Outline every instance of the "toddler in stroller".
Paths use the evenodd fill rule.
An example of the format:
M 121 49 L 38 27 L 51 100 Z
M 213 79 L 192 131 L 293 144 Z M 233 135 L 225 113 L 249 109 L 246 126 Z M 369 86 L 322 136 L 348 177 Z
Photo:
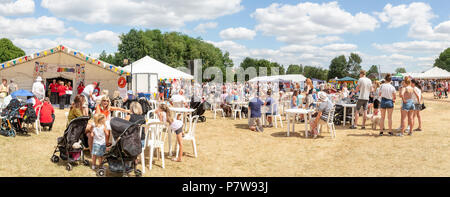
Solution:
M 200 102 L 192 100 L 190 104 L 190 108 L 194 109 L 195 110 L 192 114 L 192 116 L 198 115 L 200 121 L 204 122 L 206 121 L 206 117 L 202 115 L 205 113 L 206 109 L 206 102 Z
M 24 135 L 28 134 L 27 128 L 24 128 L 23 125 L 24 121 L 26 122 L 35 121 L 36 119 L 34 108 L 30 104 L 26 105 L 22 105 L 18 99 L 14 97 L 10 102 L 5 109 L 1 112 L 1 121 L 2 121 L 0 130 L 0 134 L 9 137 L 15 137 L 17 133 Z M 33 115 L 34 112 L 34 117 Z
M 135 161 L 142 151 L 142 147 L 140 135 L 139 131 L 140 126 L 145 123 L 145 120 L 141 120 L 134 123 L 128 121 L 120 118 L 115 117 L 111 119 L 110 123 L 111 127 L 111 133 L 114 140 L 110 149 L 105 152 L 104 159 L 100 162 L 101 167 L 104 163 L 108 163 L 109 170 L 114 173 L 122 173 L 125 178 L 132 171 L 134 171 L 135 175 L 139 177 L 139 176 L 143 175 L 139 169 L 136 169 L 136 165 Z M 97 170 L 97 175 L 102 177 L 106 175 L 106 171 L 104 167 Z
M 65 131 L 63 136 L 57 139 L 57 145 L 50 160 L 54 163 L 59 163 L 60 158 L 64 161 L 68 161 L 66 165 L 66 170 L 70 171 L 73 169 L 72 165 L 78 164 L 75 162 L 81 161 L 84 165 L 89 166 L 89 161 L 84 159 L 83 151 L 85 146 L 83 145 L 88 143 L 87 142 L 83 142 L 84 138 L 83 138 L 86 127 L 90 118 L 90 117 L 86 116 L 84 117 L 80 117 L 72 120 L 69 124 Z M 60 152 L 59 158 L 55 153 Z

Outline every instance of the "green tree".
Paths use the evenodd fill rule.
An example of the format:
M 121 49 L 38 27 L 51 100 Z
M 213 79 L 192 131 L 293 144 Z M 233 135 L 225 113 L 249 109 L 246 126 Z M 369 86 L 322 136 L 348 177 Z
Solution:
M 266 75 L 269 76 L 277 74 L 278 75 L 284 75 L 286 71 L 285 72 L 285 68 L 281 65 L 275 62 L 271 62 L 267 60 L 263 59 L 255 59 L 248 57 L 246 57 L 242 63 L 241 61 L 240 67 L 244 69 L 245 70 L 248 68 L 253 67 L 256 69 L 258 77 L 264 73 L 260 72 L 264 69 L 261 68 L 266 68 Z M 272 73 L 272 68 L 278 68 L 278 73 Z M 246 80 L 250 80 L 247 77 L 246 75 Z
M 2 38 L 1 40 L 0 38 L 0 63 L 3 62 L 17 58 L 23 56 L 25 56 L 25 52 L 21 49 L 13 44 L 10 40 L 6 38 Z
M 450 48 L 447 48 L 447 49 L 443 51 L 435 61 L 434 66 L 446 70 L 450 72 Z
M 365 74 L 368 76 L 376 76 L 374 77 L 372 78 L 378 78 L 379 74 L 378 70 L 378 66 L 376 65 L 372 65 L 368 72 Z
M 301 65 L 297 65 L 291 64 L 290 66 L 289 64 L 288 70 L 287 68 L 286 74 L 302 74 L 303 72 L 303 66 Z
M 400 67 L 396 69 L 395 72 L 398 73 L 406 73 L 406 69 L 402 67 Z
M 360 70 L 361 70 L 361 65 L 360 65 L 362 61 L 361 57 L 357 54 L 355 53 L 351 53 L 348 60 L 347 71 L 347 73 L 349 73 L 351 77 L 358 78 Z
M 306 78 L 313 78 L 323 80 L 327 80 L 328 75 L 329 71 L 325 69 L 319 67 L 311 66 L 304 66 L 303 71 L 304 71 L 303 74 Z
M 328 79 L 331 79 L 336 77 L 338 78 L 342 78 L 348 75 L 347 68 L 347 61 L 345 56 L 343 55 L 336 57 L 331 61 L 330 67 L 329 65 Z

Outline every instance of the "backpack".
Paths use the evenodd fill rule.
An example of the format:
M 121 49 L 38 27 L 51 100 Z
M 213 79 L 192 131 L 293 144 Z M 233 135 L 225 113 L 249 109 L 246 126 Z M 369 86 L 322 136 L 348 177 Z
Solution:
M 24 116 L 24 122 L 26 123 L 30 123 L 28 124 L 34 123 L 37 119 L 36 112 L 31 103 L 28 103 L 27 105 L 26 103 L 27 109 Z

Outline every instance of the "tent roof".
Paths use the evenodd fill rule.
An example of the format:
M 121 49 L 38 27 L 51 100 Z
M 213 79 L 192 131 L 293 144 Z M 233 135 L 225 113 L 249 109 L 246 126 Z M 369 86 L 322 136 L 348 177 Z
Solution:
M 434 67 L 422 73 L 405 73 L 404 76 L 411 76 L 412 78 L 423 79 L 450 79 L 450 72 L 449 72 L 438 67 Z
M 128 72 L 131 72 L 131 66 L 133 66 L 133 73 L 154 73 L 158 74 L 158 78 L 167 79 L 193 79 L 195 78 L 191 75 L 181 71 L 175 68 L 173 68 L 154 59 L 148 56 L 145 56 L 139 60 L 123 68 Z
M 126 71 L 122 68 L 97 59 L 91 57 L 84 54 L 84 53 L 77 51 L 79 50 L 72 49 L 63 45 L 60 45 L 55 47 L 47 49 L 34 53 L 33 54 L 24 56 L 13 59 L 0 64 L 1 65 L 0 69 L 8 69 L 17 65 L 18 65 L 31 61 L 33 61 L 46 56 L 50 56 L 54 54 L 59 53 L 61 52 L 83 60 L 90 64 L 97 65 L 102 68 L 109 71 L 119 74 L 123 73 L 128 75 L 130 73 L 126 73 Z
M 357 81 L 357 80 L 351 77 L 346 77 L 342 78 L 335 81 Z

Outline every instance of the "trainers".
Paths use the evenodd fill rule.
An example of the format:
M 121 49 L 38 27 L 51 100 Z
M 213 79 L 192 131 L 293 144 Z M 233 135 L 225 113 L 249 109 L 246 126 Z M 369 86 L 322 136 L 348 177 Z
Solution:
M 95 170 L 97 168 L 95 167 L 97 166 L 93 165 L 91 166 L 92 170 Z
M 418 128 L 414 130 L 412 131 L 422 131 L 422 129 Z
M 393 132 L 389 132 L 389 135 L 392 136 L 395 134 Z
M 353 125 L 349 128 L 351 129 L 355 129 L 357 128 Z
M 397 136 L 402 137 L 403 137 L 403 134 L 402 133 L 398 133 Z
M 383 136 L 383 132 L 381 132 L 380 131 L 379 136 Z
M 363 130 L 365 130 L 365 126 L 364 126 L 360 128 Z

